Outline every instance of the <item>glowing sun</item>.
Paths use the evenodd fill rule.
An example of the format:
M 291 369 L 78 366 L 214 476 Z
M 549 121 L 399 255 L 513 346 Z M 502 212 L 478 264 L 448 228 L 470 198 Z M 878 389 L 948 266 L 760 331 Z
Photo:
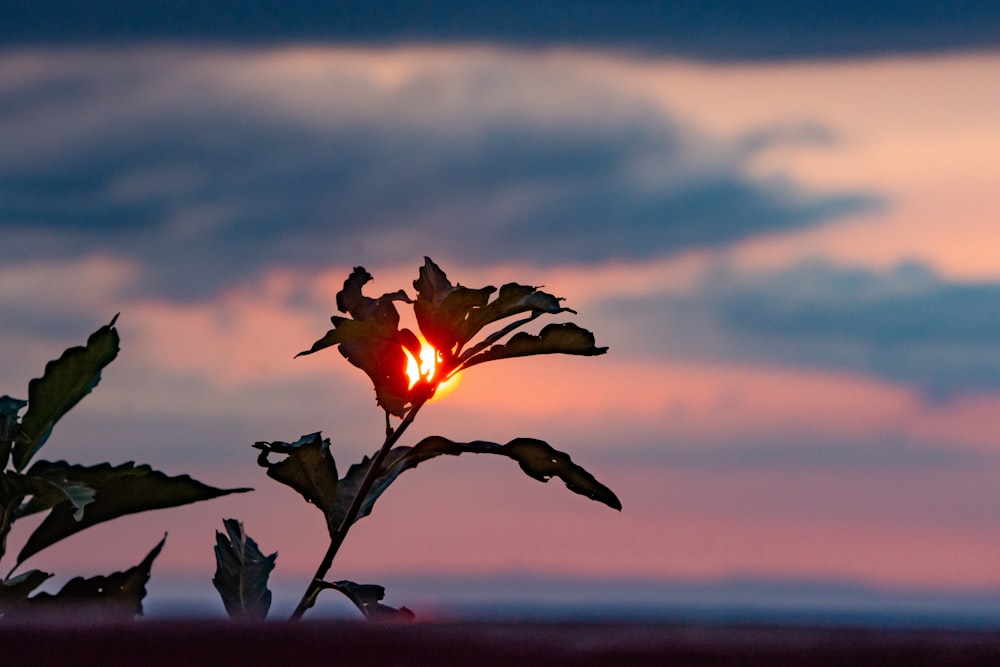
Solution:
M 409 388 L 413 388 L 422 377 L 429 382 L 434 382 L 440 360 L 440 353 L 425 340 L 420 338 L 421 347 L 418 360 L 409 350 L 403 348 L 407 359 L 406 373 L 409 380 Z M 430 400 L 436 400 L 450 393 L 457 386 L 460 376 L 456 374 L 446 381 L 439 384 L 434 395 Z

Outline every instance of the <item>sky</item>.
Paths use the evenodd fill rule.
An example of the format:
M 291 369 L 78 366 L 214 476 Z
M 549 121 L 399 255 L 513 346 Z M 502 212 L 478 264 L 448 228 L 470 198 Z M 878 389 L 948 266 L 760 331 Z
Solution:
M 1000 225 L 1000 86 L 1000 9 L 987 2 L 781 3 L 508 3 L 459 9 L 437 2 L 283 3 L 7 3 L 0 13 L 0 392 L 24 399 L 28 380 L 119 312 L 122 351 L 92 395 L 59 424 L 40 456 L 84 463 L 138 461 L 220 486 L 254 486 L 256 492 L 133 517 L 84 532 L 28 562 L 69 575 L 128 568 L 169 532 L 152 578 L 177 583 L 176 590 L 205 589 L 214 569 L 213 537 L 223 518 L 238 517 L 266 552 L 278 551 L 276 577 L 292 602 L 325 550 L 322 516 L 258 469 L 253 441 L 285 440 L 323 430 L 342 469 L 379 447 L 384 423 L 367 378 L 333 351 L 292 359 L 327 330 L 343 280 L 359 264 L 375 276 L 371 295 L 410 288 L 425 254 L 466 287 L 520 281 L 560 296 L 609 353 L 592 359 L 555 355 L 470 368 L 453 393 L 425 407 L 404 441 L 435 433 L 457 440 L 538 437 L 563 450 L 619 494 L 621 513 L 523 475 L 510 461 L 479 457 L 430 462 L 400 478 L 350 535 L 332 576 L 359 581 L 491 581 L 499 577 L 717 585 L 721 581 L 832 582 L 884 591 L 979 595 L 1000 590 L 1000 457 L 994 426 L 1000 410 Z M 433 608 L 446 594 L 426 585 L 410 608 Z

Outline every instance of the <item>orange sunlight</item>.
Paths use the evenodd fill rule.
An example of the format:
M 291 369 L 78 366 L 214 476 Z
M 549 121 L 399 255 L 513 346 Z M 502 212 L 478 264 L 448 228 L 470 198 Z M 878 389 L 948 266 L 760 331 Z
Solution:
M 421 345 L 418 361 L 407 348 L 403 347 L 407 360 L 406 374 L 409 380 L 409 389 L 413 388 L 422 377 L 430 382 L 434 380 L 439 360 L 439 352 L 423 338 L 419 337 Z M 440 383 L 431 399 L 433 401 L 443 397 L 452 391 L 457 385 L 460 377 L 456 374 L 446 381 Z

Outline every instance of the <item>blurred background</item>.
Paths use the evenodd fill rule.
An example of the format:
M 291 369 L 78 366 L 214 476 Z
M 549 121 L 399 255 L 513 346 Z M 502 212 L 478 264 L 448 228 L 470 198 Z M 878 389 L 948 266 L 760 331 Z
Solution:
M 452 393 L 424 408 L 406 441 L 435 433 L 457 440 L 538 437 L 561 449 L 619 494 L 622 513 L 526 477 L 508 460 L 472 456 L 431 462 L 400 479 L 348 538 L 330 577 L 388 585 L 388 603 L 408 605 L 421 619 L 467 615 L 852 619 L 1000 624 L 1000 261 L 1000 6 L 984 2 L 509 2 L 456 5 L 438 2 L 7 2 L 0 11 L 0 392 L 21 398 L 46 363 L 121 312 L 122 351 L 92 395 L 59 424 L 40 457 L 84 463 L 137 461 L 220 486 L 254 486 L 256 492 L 125 519 L 81 533 L 28 562 L 63 575 L 107 573 L 133 566 L 168 531 L 150 586 L 148 614 L 223 614 L 212 586 L 214 533 L 226 517 L 240 518 L 266 554 L 277 550 L 275 614 L 289 612 L 325 550 L 323 516 L 255 465 L 254 440 L 292 440 L 320 429 L 330 438 L 341 471 L 378 447 L 384 426 L 369 380 L 334 351 L 292 360 L 327 330 L 343 280 L 357 264 L 375 275 L 370 294 L 408 290 L 426 254 L 466 287 L 521 281 L 565 298 L 608 355 L 514 360 L 472 368 Z M 319 613 L 351 613 L 330 595 Z

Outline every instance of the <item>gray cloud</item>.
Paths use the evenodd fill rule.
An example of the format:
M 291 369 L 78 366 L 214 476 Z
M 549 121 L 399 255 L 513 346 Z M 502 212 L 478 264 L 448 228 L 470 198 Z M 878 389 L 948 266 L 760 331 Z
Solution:
M 760 274 L 722 270 L 711 275 L 692 293 L 611 302 L 600 307 L 603 315 L 613 322 L 628 322 L 633 334 L 620 330 L 618 347 L 635 353 L 763 362 L 864 372 L 918 387 L 930 399 L 941 399 L 963 393 L 1000 390 L 1000 283 L 953 283 L 942 280 L 927 267 L 916 263 L 903 264 L 887 272 L 840 268 L 820 263 L 809 263 L 776 273 Z
M 268 265 L 316 266 L 406 260 L 425 253 L 468 261 L 586 262 L 657 257 L 693 248 L 722 247 L 752 236 L 806 227 L 878 205 L 876 198 L 860 193 L 808 194 L 789 182 L 763 181 L 748 174 L 746 164 L 756 151 L 776 143 L 835 140 L 820 128 L 765 128 L 727 145 L 658 112 L 641 99 L 624 98 L 584 78 L 525 59 L 479 58 L 469 66 L 419 72 L 395 86 L 378 86 L 363 72 L 332 63 L 319 91 L 315 81 L 262 80 L 258 89 L 233 87 L 226 79 L 252 76 L 252 52 L 232 53 L 132 51 L 51 56 L 30 62 L 24 55 L 7 55 L 8 74 L 0 83 L 0 229 L 6 241 L 0 250 L 4 262 L 26 257 L 68 257 L 97 252 L 138 260 L 146 274 L 136 288 L 185 297 L 203 295 Z M 316 98 L 303 109 L 294 100 L 310 94 Z

